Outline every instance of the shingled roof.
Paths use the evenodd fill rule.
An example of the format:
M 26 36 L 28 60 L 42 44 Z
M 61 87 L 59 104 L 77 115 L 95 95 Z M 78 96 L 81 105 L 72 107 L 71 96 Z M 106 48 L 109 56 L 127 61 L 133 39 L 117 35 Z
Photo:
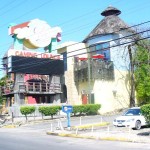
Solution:
M 89 39 L 93 37 L 98 35 L 102 35 L 114 33 L 118 33 L 119 30 L 124 29 L 129 27 L 125 22 L 118 17 L 119 14 L 121 14 L 121 11 L 116 8 L 109 6 L 111 7 L 106 8 L 101 14 L 103 16 L 105 16 L 104 19 L 102 19 L 99 23 L 91 32 L 83 41 L 84 42 L 85 42 Z M 131 32 L 133 32 L 132 30 Z

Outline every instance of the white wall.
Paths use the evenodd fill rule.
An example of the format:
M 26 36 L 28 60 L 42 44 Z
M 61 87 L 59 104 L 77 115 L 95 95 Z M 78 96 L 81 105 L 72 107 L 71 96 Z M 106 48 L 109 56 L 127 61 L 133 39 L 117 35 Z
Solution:
M 87 50 L 85 48 L 85 44 L 83 43 L 77 43 L 71 46 L 67 47 L 67 58 L 68 56 L 67 63 L 67 71 L 65 73 L 65 82 L 67 86 L 67 93 L 68 99 L 68 103 L 73 104 L 81 104 L 81 99 L 79 91 L 79 87 L 77 86 L 76 85 L 74 81 L 74 56 L 87 57 Z
M 91 84 L 91 88 L 90 90 L 94 93 L 95 97 L 95 103 L 103 105 L 100 111 L 100 113 L 102 113 L 109 112 L 117 109 L 129 107 L 129 95 L 128 90 L 129 92 L 128 85 L 128 72 L 127 70 L 129 63 L 128 55 L 127 50 L 128 49 L 123 46 L 119 46 L 110 48 L 110 51 L 111 59 L 114 63 L 115 69 L 115 80 L 113 81 L 107 81 L 99 80 L 91 81 L 90 86 Z M 86 47 L 84 43 L 78 43 L 80 44 L 75 44 L 71 46 L 66 47 L 67 54 L 68 60 L 67 58 L 68 69 L 65 73 L 65 82 L 67 86 L 68 102 L 71 104 L 80 104 L 82 103 L 81 96 L 81 92 L 84 88 L 85 91 L 89 91 L 89 85 L 88 81 L 79 83 L 79 86 L 76 85 L 74 81 L 74 75 L 73 70 L 74 70 L 73 66 L 74 61 L 72 56 L 83 54 L 79 56 L 87 57 L 87 51 Z M 118 40 L 113 40 L 118 38 L 124 36 L 123 34 L 114 34 L 112 35 L 110 34 L 92 39 L 87 42 L 87 46 L 92 44 L 110 41 L 110 46 L 118 45 L 122 43 L 126 42 L 126 39 Z M 116 91 L 115 95 L 114 91 Z

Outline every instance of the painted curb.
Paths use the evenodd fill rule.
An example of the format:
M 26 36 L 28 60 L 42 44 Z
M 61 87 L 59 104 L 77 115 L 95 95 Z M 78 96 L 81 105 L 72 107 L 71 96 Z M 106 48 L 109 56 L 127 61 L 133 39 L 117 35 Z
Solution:
M 73 129 L 88 129 L 94 127 L 104 127 L 109 125 L 111 123 L 107 122 L 100 122 L 102 123 L 97 123 L 89 124 L 81 125 L 70 127 Z
M 1 128 L 16 128 L 16 125 L 6 125 Z
M 130 142 L 134 142 L 126 138 L 118 137 L 109 136 L 105 137 L 97 137 L 93 136 L 79 135 L 68 133 L 61 133 L 49 132 L 48 130 L 47 134 L 50 135 L 52 135 L 64 137 L 69 137 L 78 138 L 91 139 L 102 140 L 115 141 Z

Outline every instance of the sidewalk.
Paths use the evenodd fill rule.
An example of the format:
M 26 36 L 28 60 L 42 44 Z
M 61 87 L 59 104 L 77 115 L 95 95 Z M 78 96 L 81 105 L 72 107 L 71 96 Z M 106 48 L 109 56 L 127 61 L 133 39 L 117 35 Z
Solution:
M 108 131 L 110 132 L 106 131 L 103 131 L 99 129 L 98 129 L 95 131 L 91 129 L 92 130 L 87 130 L 80 132 L 76 130 L 74 131 L 75 130 L 70 130 L 64 129 L 66 130 L 59 130 L 51 131 L 47 131 L 48 136 L 49 135 L 52 135 L 66 137 L 83 138 L 91 139 L 102 140 L 118 141 L 131 142 L 146 143 L 150 143 L 150 131 L 145 133 L 141 136 L 142 135 L 138 135 L 130 133 L 122 133 L 114 131 L 114 132 Z
M 101 121 L 102 125 L 101 127 L 100 124 L 96 123 L 96 125 L 94 122 L 92 127 L 91 124 L 83 124 L 80 126 L 73 126 L 69 129 L 70 128 L 64 128 L 60 123 L 60 128 L 55 129 L 50 127 L 50 130 L 46 132 L 48 135 L 52 135 L 66 137 L 83 138 L 101 140 L 122 141 L 133 142 L 146 143 L 150 143 L 150 128 L 149 128 L 142 130 L 138 130 L 138 135 L 137 132 L 131 129 L 127 128 L 119 129 L 121 128 L 114 128 L 111 126 L 109 126 L 106 122 L 102 122 Z M 20 126 L 25 125 L 32 123 L 39 123 L 43 122 L 52 121 L 52 119 L 49 117 L 45 117 L 44 115 L 44 119 L 43 121 L 42 117 L 28 117 L 28 121 L 27 123 L 25 117 L 14 118 L 12 124 L 12 118 L 2 126 L 1 127 L 15 128 L 19 128 Z M 53 120 L 57 119 L 59 120 L 60 119 L 60 115 L 59 117 L 56 116 Z M 61 119 L 65 119 L 63 115 Z
M 50 135 L 70 137 L 79 138 L 84 138 L 100 140 L 105 140 L 118 141 L 133 142 L 146 143 L 150 143 L 150 128 L 146 128 L 139 130 L 134 130 L 128 127 L 118 128 L 120 127 L 115 127 L 109 123 L 107 122 L 99 122 L 101 123 L 96 123 L 77 125 L 79 126 L 73 126 L 69 128 L 64 128 L 60 127 L 59 130 L 53 130 L 51 127 L 51 130 L 47 131 L 47 134 Z

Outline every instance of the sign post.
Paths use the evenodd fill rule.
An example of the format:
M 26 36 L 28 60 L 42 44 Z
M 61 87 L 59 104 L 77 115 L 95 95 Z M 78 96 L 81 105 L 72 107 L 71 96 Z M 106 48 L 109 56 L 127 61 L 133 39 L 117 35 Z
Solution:
M 73 107 L 70 105 L 65 105 L 67 106 L 62 106 L 62 111 L 67 114 L 67 127 L 70 128 L 70 114 L 73 110 Z

